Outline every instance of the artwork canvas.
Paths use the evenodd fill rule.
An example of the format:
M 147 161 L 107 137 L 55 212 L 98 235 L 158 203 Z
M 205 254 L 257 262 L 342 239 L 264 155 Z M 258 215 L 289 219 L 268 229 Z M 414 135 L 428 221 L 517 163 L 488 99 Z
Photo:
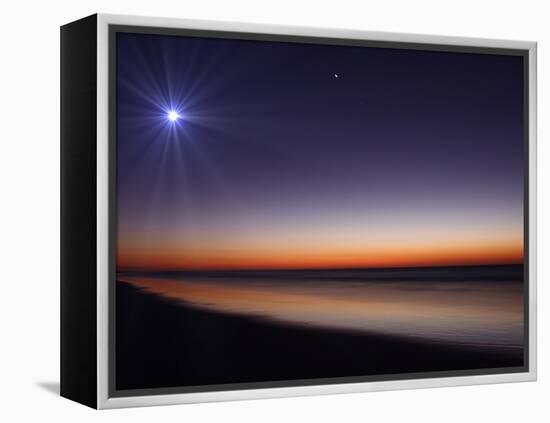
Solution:
M 521 56 L 228 39 L 117 32 L 116 37 L 116 390 L 126 390 L 273 382 L 291 384 L 297 381 L 350 377 L 383 378 L 430 372 L 471 372 L 514 371 L 524 367 L 524 64 Z
M 536 294 L 535 43 L 136 17 L 97 14 L 61 27 L 61 395 L 92 407 L 101 408 L 534 380 L 536 376 Z

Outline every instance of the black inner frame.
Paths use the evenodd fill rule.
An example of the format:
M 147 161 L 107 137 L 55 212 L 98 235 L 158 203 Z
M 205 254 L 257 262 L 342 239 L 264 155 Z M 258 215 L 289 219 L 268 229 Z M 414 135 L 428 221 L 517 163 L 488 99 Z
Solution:
M 529 372 L 529 112 L 529 49 L 515 49 L 386 41 L 253 33 L 177 28 L 150 27 L 109 24 L 108 29 L 108 111 L 108 204 L 109 211 L 108 224 L 109 237 L 108 316 L 108 397 L 123 397 L 147 395 L 158 395 L 268 388 L 305 386 L 382 381 L 393 381 L 413 379 L 517 373 Z M 117 121 L 116 77 L 117 73 L 116 51 L 117 47 L 117 34 L 119 33 L 130 33 L 190 37 L 217 38 L 292 43 L 333 45 L 465 53 L 521 56 L 523 60 L 523 132 L 524 224 L 523 291 L 524 328 L 523 347 L 524 365 L 516 367 L 408 373 L 384 375 L 323 378 L 192 386 L 116 390 L 116 326 L 115 321 L 116 291 L 117 195 L 116 165 Z

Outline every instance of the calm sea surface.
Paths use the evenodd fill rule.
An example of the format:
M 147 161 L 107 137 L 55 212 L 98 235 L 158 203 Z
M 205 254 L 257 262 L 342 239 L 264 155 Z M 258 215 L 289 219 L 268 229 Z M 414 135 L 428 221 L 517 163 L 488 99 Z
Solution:
M 477 267 L 383 270 L 324 270 L 308 271 L 153 273 L 119 273 L 117 281 L 128 283 L 148 293 L 159 295 L 170 301 L 208 310 L 245 315 L 257 319 L 267 319 L 294 325 L 322 327 L 339 330 L 374 333 L 423 338 L 430 341 L 477 346 L 498 346 L 510 348 L 521 348 L 523 341 L 523 287 L 521 266 L 481 266 Z

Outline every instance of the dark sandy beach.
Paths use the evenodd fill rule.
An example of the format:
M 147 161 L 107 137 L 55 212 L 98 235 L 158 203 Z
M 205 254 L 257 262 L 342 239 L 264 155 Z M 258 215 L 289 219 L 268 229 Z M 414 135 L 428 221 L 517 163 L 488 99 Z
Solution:
M 417 372 L 464 370 L 523 366 L 523 354 L 521 349 L 513 348 L 469 347 L 438 344 L 416 339 L 298 326 L 230 314 L 207 311 L 169 301 L 156 295 L 147 293 L 124 282 L 116 282 L 117 303 L 125 305 L 116 309 L 116 386 L 118 390 L 294 380 L 303 379 L 382 375 Z

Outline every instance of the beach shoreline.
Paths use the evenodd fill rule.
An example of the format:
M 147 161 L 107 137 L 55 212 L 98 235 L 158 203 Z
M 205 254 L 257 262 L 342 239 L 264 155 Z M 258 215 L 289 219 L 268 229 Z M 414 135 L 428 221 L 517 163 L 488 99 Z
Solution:
M 181 387 L 295 380 L 400 374 L 516 367 L 524 365 L 522 348 L 513 348 L 447 345 L 411 338 L 365 333 L 355 333 L 301 325 L 294 325 L 257 318 L 200 309 L 180 302 L 176 303 L 118 280 L 116 286 L 116 386 L 117 390 Z

